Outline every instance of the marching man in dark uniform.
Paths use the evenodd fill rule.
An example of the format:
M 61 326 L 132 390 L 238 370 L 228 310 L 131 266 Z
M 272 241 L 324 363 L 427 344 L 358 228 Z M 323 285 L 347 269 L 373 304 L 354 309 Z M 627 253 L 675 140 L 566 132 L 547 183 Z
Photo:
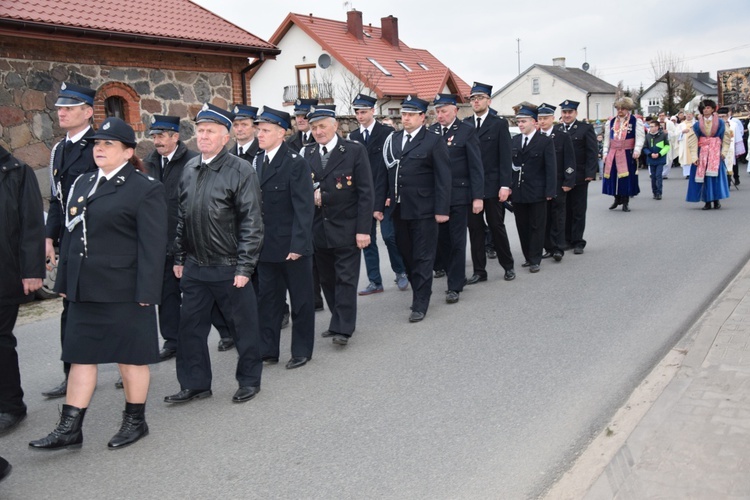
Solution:
M 307 116 L 313 106 L 318 106 L 318 99 L 297 99 L 294 106 L 295 124 L 296 132 L 286 140 L 289 147 L 296 152 L 300 152 L 303 147 L 315 143 Z
M 256 130 L 255 121 L 257 117 L 258 108 L 251 106 L 236 104 L 233 110 L 235 117 L 232 128 L 235 139 L 235 143 L 228 148 L 229 152 L 251 163 L 252 163 L 259 149 L 258 142 L 256 139 Z
M 185 166 L 179 192 L 179 212 L 175 244 L 175 276 L 180 279 L 183 295 L 177 356 L 177 375 L 181 388 L 179 393 L 165 397 L 166 403 L 182 403 L 211 396 L 211 368 L 206 340 L 210 330 L 212 309 L 216 303 L 232 331 L 239 356 L 236 373 L 239 388 L 231 400 L 238 403 L 248 401 L 260 392 L 262 365 L 256 294 L 252 286 L 247 286 L 255 270 L 263 239 L 263 226 L 261 212 L 261 191 L 256 173 L 248 162 L 228 153 L 226 149 L 234 114 L 206 103 L 196 118 L 196 137 L 201 156 L 194 158 Z
M 568 192 L 566 198 L 566 221 L 565 238 L 570 247 L 574 249 L 574 254 L 583 254 L 586 241 L 583 237 L 585 229 L 588 194 L 588 185 L 595 177 L 598 167 L 598 142 L 592 125 L 577 120 L 577 110 L 579 103 L 571 100 L 566 100 L 560 103 L 562 124 L 557 125 L 556 130 L 568 133 L 573 143 L 576 165 L 576 186 Z
M 291 346 L 292 356 L 285 368 L 291 369 L 303 366 L 311 359 L 313 350 L 315 319 L 312 270 L 313 250 L 312 240 L 313 202 L 313 190 L 309 165 L 299 153 L 291 149 L 284 141 L 285 132 L 291 125 L 291 119 L 288 113 L 265 107 L 258 119 L 258 139 L 262 152 L 254 159 L 254 166 L 260 180 L 263 202 L 264 241 L 258 264 L 259 316 L 263 350 L 263 360 L 268 363 L 277 363 L 279 358 L 280 332 L 285 311 L 286 290 L 289 290 L 293 317 Z
M 387 137 L 394 131 L 393 127 L 379 123 L 374 117 L 374 108 L 378 99 L 360 93 L 352 103 L 355 112 L 359 127 L 350 133 L 349 139 L 361 143 L 366 147 L 373 177 L 373 183 L 376 193 L 383 193 L 387 187 L 387 171 L 383 158 L 383 145 Z M 396 245 L 393 224 L 391 216 L 392 208 L 386 207 L 383 219 L 380 223 L 381 234 L 388 251 L 391 267 L 396 276 L 396 282 L 399 290 L 406 290 L 408 286 L 408 279 L 406 275 L 403 260 Z M 378 221 L 373 218 L 370 243 L 363 251 L 369 283 L 367 287 L 359 291 L 359 295 L 365 296 L 384 291 L 380 270 L 379 253 L 377 243 L 377 233 Z
M 412 288 L 413 296 L 409 321 L 418 322 L 423 320 L 428 309 L 432 291 L 433 269 L 437 248 L 438 224 L 449 222 L 451 187 L 451 169 L 448 148 L 440 136 L 426 129 L 424 125 L 428 102 L 409 95 L 401 104 L 402 130 L 391 135 L 384 145 L 384 155 L 388 169 L 388 190 L 384 198 L 377 200 L 375 217 L 381 221 L 387 199 L 394 208 L 393 215 L 397 244 L 404 259 Z
M 366 149 L 357 142 L 345 140 L 337 134 L 338 126 L 334 106 L 312 107 L 308 117 L 317 145 L 305 147 L 305 157 L 311 166 L 313 182 L 320 186 L 314 191 L 315 213 L 313 224 L 313 239 L 318 270 L 322 289 L 332 315 L 328 330 L 323 333 L 322 337 L 331 337 L 334 344 L 345 346 L 356 328 L 357 295 L 362 249 L 369 245 L 373 213 L 374 192 L 371 172 Z
M 575 186 L 576 172 L 575 157 L 572 142 L 569 135 L 555 130 L 553 126 L 555 106 L 543 102 L 538 109 L 539 132 L 553 139 L 556 155 L 557 177 L 557 192 L 555 197 L 547 202 L 547 219 L 544 246 L 546 250 L 542 258 L 553 258 L 557 262 L 561 261 L 564 255 L 565 243 L 565 235 L 566 197 L 568 192 Z
M 149 133 L 154 142 L 155 151 L 144 159 L 144 165 L 148 174 L 164 184 L 166 193 L 168 218 L 167 231 L 167 253 L 161 300 L 159 307 L 159 325 L 164 344 L 160 352 L 161 361 L 173 358 L 177 351 L 178 332 L 181 300 L 179 281 L 174 274 L 174 251 L 173 246 L 176 233 L 178 210 L 178 189 L 184 166 L 191 159 L 199 154 L 189 150 L 180 140 L 179 134 L 180 118 L 173 116 L 153 115 Z
M 470 125 L 457 119 L 457 96 L 453 94 L 438 94 L 433 102 L 436 109 L 437 122 L 429 129 L 442 137 L 448 147 L 451 169 L 451 191 L 450 218 L 447 223 L 439 224 L 438 253 L 445 257 L 445 268 L 447 275 L 446 303 L 456 303 L 466 281 L 466 241 L 469 213 L 478 214 L 483 211 L 484 185 L 484 172 L 476 129 Z
M 59 142 L 52 150 L 50 164 L 51 197 L 46 226 L 46 257 L 50 266 L 56 266 L 55 244 L 62 245 L 61 241 L 64 235 L 64 205 L 72 185 L 81 174 L 97 170 L 93 155 L 93 130 L 90 125 L 93 114 L 95 91 L 89 88 L 69 83 L 63 83 L 55 105 L 57 109 L 59 124 L 67 133 L 65 140 Z M 42 393 L 44 397 L 53 398 L 65 396 L 70 364 L 64 363 L 65 380 L 54 388 Z M 68 305 L 67 299 L 63 299 L 63 311 L 61 317 L 61 344 L 65 339 Z
M 516 224 L 523 253 L 526 260 L 523 266 L 528 267 L 532 274 L 539 271 L 543 251 L 547 209 L 547 201 L 553 199 L 556 193 L 556 179 L 557 175 L 554 144 L 552 139 L 536 130 L 536 109 L 521 105 L 517 115 L 517 123 L 521 133 L 512 139 L 512 150 L 513 172 L 512 195 Z
M 485 244 L 485 215 L 498 260 L 504 271 L 504 280 L 509 281 L 515 278 L 514 262 L 504 222 L 505 214 L 505 202 L 510 198 L 511 170 L 511 143 L 508 122 L 490 111 L 492 86 L 483 83 L 475 82 L 471 90 L 470 99 L 474 115 L 463 120 L 477 128 L 484 171 L 484 208 L 482 212 L 469 215 L 469 235 L 474 273 L 466 282 L 470 285 L 487 280 L 486 264 L 487 260 Z

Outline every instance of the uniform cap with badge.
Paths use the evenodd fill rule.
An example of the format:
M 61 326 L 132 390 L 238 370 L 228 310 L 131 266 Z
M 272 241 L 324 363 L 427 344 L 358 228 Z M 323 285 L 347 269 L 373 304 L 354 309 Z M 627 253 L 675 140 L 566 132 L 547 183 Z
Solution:
M 205 103 L 200 112 L 196 115 L 195 122 L 197 123 L 212 122 L 225 126 L 230 131 L 234 119 L 234 114 L 230 112 L 208 103 Z
M 235 116 L 235 120 L 239 120 L 248 119 L 256 120 L 257 118 L 258 108 L 256 107 L 246 105 L 236 104 L 233 109 L 233 112 Z
M 264 106 L 258 115 L 256 121 L 259 123 L 269 123 L 277 125 L 281 127 L 285 130 L 288 130 L 291 126 L 291 117 L 289 113 Z
M 294 112 L 295 115 L 306 115 L 309 113 L 311 106 L 318 106 L 318 99 L 298 99 L 295 101 Z
M 353 109 L 370 109 L 375 107 L 377 102 L 377 98 L 373 97 L 363 94 L 358 94 L 356 98 L 353 100 L 352 105 Z
M 320 106 L 312 106 L 310 112 L 305 116 L 310 124 L 314 122 L 325 118 L 334 118 L 335 120 L 336 115 L 335 111 L 336 107 L 335 105 L 322 105 Z
M 533 118 L 535 121 L 537 118 L 537 109 L 533 107 L 525 105 L 520 105 L 516 113 L 516 118 Z
M 86 104 L 93 107 L 96 91 L 90 88 L 66 82 L 61 85 L 61 87 L 55 106 L 60 107 L 69 107 L 78 106 Z
M 99 129 L 91 138 L 94 140 L 113 140 L 121 142 L 131 148 L 136 148 L 137 142 L 133 128 L 121 119 L 114 117 L 110 117 L 105 120 Z
M 151 119 L 151 123 L 149 131 L 149 135 L 153 135 L 168 131 L 179 132 L 180 118 L 175 116 L 155 115 Z
M 488 97 L 490 97 L 492 93 L 492 86 L 490 85 L 478 82 L 474 82 L 469 96 L 481 95 L 485 95 Z
M 557 107 L 547 103 L 543 103 L 538 106 L 537 111 L 537 115 L 541 117 L 542 116 L 554 116 L 555 111 Z
M 561 110 L 577 110 L 578 107 L 580 103 L 576 101 L 570 100 L 566 100 L 559 104 Z
M 426 113 L 429 105 L 427 101 L 408 95 L 401 103 L 401 113 Z
M 432 104 L 433 104 L 436 109 L 448 105 L 452 105 L 456 106 L 458 101 L 458 96 L 454 94 L 437 94 Z

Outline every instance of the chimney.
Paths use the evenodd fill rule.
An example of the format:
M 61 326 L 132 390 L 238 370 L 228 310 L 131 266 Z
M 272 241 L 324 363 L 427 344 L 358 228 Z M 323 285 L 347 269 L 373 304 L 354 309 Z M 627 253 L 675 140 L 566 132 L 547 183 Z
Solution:
M 352 10 L 347 12 L 347 31 L 354 36 L 357 40 L 363 40 L 363 27 L 362 14 L 360 11 Z
M 399 46 L 398 23 L 398 19 L 391 15 L 387 17 L 381 18 L 381 23 L 382 33 L 381 38 L 396 48 L 400 47 Z
M 701 82 L 708 83 L 709 83 L 710 79 L 709 73 L 707 72 L 698 72 L 697 75 L 697 80 Z
M 558 58 L 553 58 L 553 66 L 556 66 L 564 68 L 566 67 L 565 62 L 566 58 L 564 57 L 556 57 Z

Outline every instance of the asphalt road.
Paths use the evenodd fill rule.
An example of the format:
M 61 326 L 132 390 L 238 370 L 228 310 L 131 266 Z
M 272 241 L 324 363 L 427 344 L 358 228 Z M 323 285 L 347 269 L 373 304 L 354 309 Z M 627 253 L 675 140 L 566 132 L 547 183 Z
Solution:
M 387 292 L 359 299 L 358 331 L 345 349 L 318 338 L 313 361 L 299 370 L 285 371 L 284 362 L 265 369 L 261 395 L 247 404 L 233 405 L 235 353 L 216 353 L 217 334 L 210 337 L 214 371 L 214 397 L 174 408 L 161 403 L 164 396 L 178 391 L 173 361 L 154 366 L 147 416 L 152 433 L 136 445 L 118 452 L 107 451 L 106 443 L 118 428 L 124 396 L 112 386 L 118 377 L 114 365 L 100 367 L 99 387 L 85 419 L 83 450 L 48 453 L 29 451 L 27 441 L 46 435 L 55 426 L 59 401 L 45 401 L 39 393 L 61 380 L 56 320 L 39 321 L 16 329 L 29 418 L 14 432 L 0 439 L 0 453 L 14 464 L 14 474 L 0 486 L 1 499 L 32 499 L 73 496 L 80 499 L 277 498 L 519 499 L 536 497 L 554 481 L 606 423 L 644 376 L 680 337 L 750 255 L 747 215 L 750 211 L 750 176 L 719 211 L 700 211 L 702 204 L 684 203 L 686 183 L 674 168 L 661 201 L 651 200 L 648 177 L 641 175 L 642 194 L 631 202 L 632 213 L 606 210 L 612 199 L 600 194 L 601 182 L 591 184 L 586 254 L 567 253 L 561 264 L 545 261 L 539 274 L 531 275 L 524 268 L 512 216 L 507 220 L 519 278 L 504 283 L 499 265 L 492 263 L 489 281 L 466 289 L 457 305 L 447 305 L 443 299 L 445 280 L 435 280 L 432 305 L 423 323 L 408 324 L 410 293 L 397 291 L 385 258 L 382 262 Z M 317 332 L 327 329 L 328 312 L 317 314 Z M 288 353 L 289 330 L 284 330 L 282 352 Z

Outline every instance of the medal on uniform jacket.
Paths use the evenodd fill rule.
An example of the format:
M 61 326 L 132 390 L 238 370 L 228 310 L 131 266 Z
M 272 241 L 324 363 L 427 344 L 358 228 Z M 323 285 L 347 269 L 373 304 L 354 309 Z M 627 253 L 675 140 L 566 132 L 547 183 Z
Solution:
M 77 208 L 78 207 L 74 206 L 70 208 L 70 214 L 71 216 L 75 216 L 77 213 Z
M 347 186 L 352 186 L 352 176 L 350 175 L 348 176 L 346 176 L 347 182 L 346 181 Z
M 337 181 L 335 187 L 340 190 L 343 186 L 341 181 L 341 177 L 337 177 L 336 180 Z
M 451 135 L 447 140 L 447 144 L 448 146 L 452 146 L 452 142 L 455 136 Z

